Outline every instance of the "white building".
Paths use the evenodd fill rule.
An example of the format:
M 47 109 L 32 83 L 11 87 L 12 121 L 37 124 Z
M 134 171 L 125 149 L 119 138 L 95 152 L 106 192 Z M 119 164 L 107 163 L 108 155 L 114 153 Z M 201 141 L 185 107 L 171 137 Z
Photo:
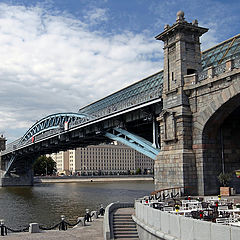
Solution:
M 54 153 L 50 155 L 56 163 L 57 167 L 57 172 L 60 174 L 79 174 L 83 175 L 114 174 L 119 174 L 134 173 L 139 167 L 142 172 L 152 172 L 154 165 L 154 161 L 148 157 L 132 149 L 127 146 L 114 142 L 113 144 L 103 144 L 95 146 L 89 146 L 85 148 L 78 148 L 75 150 L 69 150 L 65 152 Z

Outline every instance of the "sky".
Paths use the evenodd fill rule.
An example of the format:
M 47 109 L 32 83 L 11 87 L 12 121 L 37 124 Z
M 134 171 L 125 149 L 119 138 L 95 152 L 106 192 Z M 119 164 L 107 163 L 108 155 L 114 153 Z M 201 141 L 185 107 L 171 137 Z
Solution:
M 163 43 L 155 40 L 155 36 L 162 32 L 165 24 L 172 25 L 176 20 L 176 13 L 180 10 L 184 10 L 186 21 L 191 22 L 196 18 L 200 26 L 209 28 L 208 32 L 201 39 L 202 50 L 209 48 L 239 33 L 240 25 L 240 1 L 205 0 L 199 1 L 191 0 L 64 0 L 0 0 L 0 118 L 0 133 L 7 137 L 8 143 L 20 137 L 38 120 L 53 113 L 66 112 L 77 112 L 79 108 L 110 94 L 163 69 Z

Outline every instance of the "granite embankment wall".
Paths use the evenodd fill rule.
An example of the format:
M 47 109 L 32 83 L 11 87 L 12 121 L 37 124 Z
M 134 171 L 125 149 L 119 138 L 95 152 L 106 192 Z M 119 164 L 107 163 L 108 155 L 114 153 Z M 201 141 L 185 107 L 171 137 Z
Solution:
M 158 239 L 165 240 L 218 240 L 239 240 L 240 234 L 240 227 L 228 226 L 194 219 L 161 211 L 147 206 L 141 203 L 136 201 L 135 204 L 135 216 L 133 216 L 133 220 L 136 222 L 139 236 L 140 240 L 160 240 Z
M 126 176 L 122 175 L 122 176 L 79 176 L 75 176 L 51 177 L 35 177 L 34 179 L 34 183 L 62 183 L 81 182 L 111 182 L 116 181 L 114 182 L 121 181 L 153 181 L 153 176 L 149 175 L 130 176 Z

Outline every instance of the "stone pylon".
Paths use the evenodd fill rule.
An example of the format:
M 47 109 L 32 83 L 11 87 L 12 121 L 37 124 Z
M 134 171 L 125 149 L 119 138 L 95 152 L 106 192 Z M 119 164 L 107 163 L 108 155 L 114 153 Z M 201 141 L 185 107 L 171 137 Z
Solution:
M 202 70 L 201 63 L 200 36 L 209 30 L 198 26 L 198 21 L 194 20 L 191 24 L 185 21 L 184 14 L 181 10 L 177 14 L 176 22 L 171 26 L 165 25 L 164 31 L 155 38 L 164 42 L 164 73 L 163 92 L 162 96 L 163 100 L 163 110 L 157 119 L 160 125 L 161 147 L 161 151 L 156 160 L 155 165 L 155 184 L 156 190 L 164 188 L 179 186 L 186 187 L 186 192 L 193 194 L 197 194 L 197 183 L 196 170 L 195 155 L 192 148 L 192 114 L 188 99 L 187 93 L 183 91 L 184 85 L 184 76 L 194 74 Z

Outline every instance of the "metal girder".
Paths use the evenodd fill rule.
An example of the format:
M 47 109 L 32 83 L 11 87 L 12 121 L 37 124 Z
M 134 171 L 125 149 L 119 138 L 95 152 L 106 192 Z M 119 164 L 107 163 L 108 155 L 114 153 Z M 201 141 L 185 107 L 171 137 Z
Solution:
M 77 120 L 90 118 L 89 117 L 89 116 L 85 114 L 73 113 L 56 113 L 58 114 L 53 114 L 43 118 L 35 123 L 24 135 L 21 139 L 20 144 L 26 141 L 32 137 L 43 132 L 54 129 L 59 128 L 59 127 L 64 125 L 64 122 L 68 122 L 69 124 Z
M 6 167 L 6 169 L 3 176 L 5 176 L 9 171 L 13 163 L 16 159 L 16 155 L 12 155 L 11 158 Z
M 152 146 L 152 143 L 143 138 L 142 138 L 127 131 L 123 129 L 119 128 L 113 128 L 113 129 L 105 133 L 105 136 L 113 140 L 115 140 L 124 144 L 147 156 L 154 160 L 157 158 L 156 157 L 160 151 L 160 149 L 158 149 Z

